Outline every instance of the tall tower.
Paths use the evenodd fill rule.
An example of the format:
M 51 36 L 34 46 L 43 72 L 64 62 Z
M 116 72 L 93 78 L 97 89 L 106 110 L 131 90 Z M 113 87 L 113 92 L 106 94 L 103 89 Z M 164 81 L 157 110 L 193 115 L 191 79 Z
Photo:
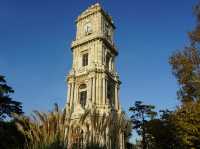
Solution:
M 75 38 L 71 45 L 71 49 L 73 54 L 73 59 L 72 68 L 69 73 L 67 78 L 68 88 L 68 92 L 66 108 L 71 113 L 71 117 L 72 121 L 78 120 L 85 111 L 87 109 L 93 109 L 97 110 L 100 115 L 106 114 L 108 115 L 112 112 L 121 113 L 121 108 L 119 102 L 119 89 L 120 83 L 118 75 L 115 68 L 115 62 L 118 52 L 115 46 L 113 37 L 115 28 L 112 18 L 102 9 L 98 3 L 91 6 L 79 15 L 76 21 L 76 25 L 77 29 Z M 123 139 L 121 139 L 121 145 L 120 149 L 124 149 Z M 105 143 L 106 141 L 102 141 Z
M 72 68 L 69 73 L 67 79 L 68 85 L 68 89 L 67 106 L 72 112 L 74 117 L 78 116 L 81 113 L 87 108 L 95 107 L 102 112 L 106 112 L 110 110 L 120 111 L 119 96 L 119 87 L 120 83 L 118 75 L 115 68 L 115 60 L 118 52 L 115 46 L 113 37 L 115 28 L 112 18 L 102 9 L 98 3 L 91 6 L 86 10 L 77 18 L 76 23 L 77 30 L 75 40 L 71 43 L 71 48 L 73 55 L 73 59 Z

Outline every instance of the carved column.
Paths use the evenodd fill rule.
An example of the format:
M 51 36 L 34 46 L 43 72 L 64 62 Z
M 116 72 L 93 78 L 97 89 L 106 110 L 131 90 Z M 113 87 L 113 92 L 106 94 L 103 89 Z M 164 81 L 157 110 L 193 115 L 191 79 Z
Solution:
M 109 79 L 105 78 L 105 104 L 108 104 L 107 97 L 107 90 L 108 80 Z
M 94 74 L 93 81 L 93 85 L 92 86 L 93 88 L 92 91 L 93 89 L 92 94 L 92 101 L 95 105 L 96 101 L 96 76 Z
M 95 102 L 97 105 L 99 101 L 98 100 L 98 84 L 99 86 L 98 80 L 99 76 L 98 78 L 98 72 L 96 75 L 96 83 L 95 90 L 96 94 L 95 98 Z
M 102 105 L 102 74 L 100 72 L 99 77 L 99 86 L 98 90 L 99 94 L 99 104 Z
M 76 82 L 74 85 L 74 104 L 77 105 L 78 103 L 78 86 Z
M 92 91 L 93 79 L 94 78 L 90 77 L 90 89 L 89 87 L 90 92 L 90 96 L 89 97 L 91 101 L 92 99 Z
M 117 92 L 117 105 L 118 111 L 120 108 L 119 97 L 119 93 L 120 85 L 118 83 Z
M 70 108 L 71 110 L 74 104 L 74 81 L 69 84 L 71 84 L 70 87 L 70 98 L 69 96 L 70 100 Z
M 71 97 L 70 99 L 71 93 L 71 84 L 72 83 L 68 82 L 68 87 L 67 96 L 67 100 L 70 108 L 71 102 Z
M 103 83 L 102 88 L 102 95 L 103 93 L 102 99 L 104 106 L 106 103 L 106 87 L 105 89 L 106 81 L 104 74 L 102 78 Z
M 115 85 L 115 107 L 118 111 L 119 107 L 119 103 L 118 90 L 119 87 L 117 86 L 119 86 L 117 82 Z

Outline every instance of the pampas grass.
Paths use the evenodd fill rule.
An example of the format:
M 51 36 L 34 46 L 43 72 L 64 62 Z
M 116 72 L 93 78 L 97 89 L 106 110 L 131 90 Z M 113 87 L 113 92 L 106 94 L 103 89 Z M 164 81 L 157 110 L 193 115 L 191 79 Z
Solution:
M 82 126 L 84 126 L 84 130 L 76 125 L 70 125 L 72 120 L 71 121 L 71 116 L 70 112 L 66 112 L 66 110 L 60 110 L 57 104 L 55 104 L 52 112 L 44 113 L 45 112 L 34 111 L 33 116 L 29 117 L 15 115 L 16 122 L 18 129 L 22 132 L 26 139 L 25 140 L 24 149 L 108 149 L 113 148 L 111 149 L 116 149 L 120 148 L 120 138 L 123 133 L 123 139 L 128 139 L 131 130 L 131 126 L 124 113 L 118 113 L 112 111 L 109 113 L 100 114 L 95 108 L 92 110 L 88 110 L 86 109 L 84 114 L 82 114 L 80 118 L 77 122 Z

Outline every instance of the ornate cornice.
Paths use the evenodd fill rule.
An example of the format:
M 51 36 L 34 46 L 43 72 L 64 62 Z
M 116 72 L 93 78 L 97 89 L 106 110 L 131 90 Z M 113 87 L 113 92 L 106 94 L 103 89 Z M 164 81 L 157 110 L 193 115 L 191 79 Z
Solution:
M 106 45 L 107 46 L 108 46 L 115 55 L 118 55 L 118 53 L 117 49 L 114 44 L 109 41 L 108 40 L 103 34 L 94 34 L 90 35 L 84 38 L 72 41 L 71 48 L 72 50 L 77 47 L 81 46 L 95 40 L 99 40 L 103 41 Z
M 103 15 L 110 24 L 114 29 L 116 28 L 113 21 L 111 16 L 103 10 L 99 3 L 97 3 L 91 6 L 79 15 L 75 22 L 77 23 L 78 22 L 90 16 L 91 15 L 93 15 L 99 12 Z

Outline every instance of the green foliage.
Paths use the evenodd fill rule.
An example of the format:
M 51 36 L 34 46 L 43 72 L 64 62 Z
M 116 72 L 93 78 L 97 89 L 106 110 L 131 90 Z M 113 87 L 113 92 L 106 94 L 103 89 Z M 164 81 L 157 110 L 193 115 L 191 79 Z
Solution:
M 172 67 L 173 73 L 176 77 L 180 85 L 180 89 L 178 92 L 178 96 L 179 98 L 182 102 L 195 101 L 199 100 L 199 92 L 196 92 L 199 87 L 197 83 L 197 82 L 194 81 L 195 79 L 200 77 L 200 54 L 199 50 L 193 47 L 188 47 L 181 51 L 180 51 L 174 54 L 170 57 L 170 61 L 169 61 Z
M 197 23 L 196 27 L 193 31 L 189 33 L 190 41 L 191 39 L 191 44 L 182 51 L 177 52 L 170 57 L 170 63 L 172 67 L 173 72 L 177 79 L 180 86 L 180 90 L 178 92 L 178 98 L 182 101 L 181 106 L 177 108 L 177 110 L 173 113 L 171 115 L 172 120 L 176 129 L 176 134 L 180 141 L 184 146 L 185 148 L 189 148 L 193 149 L 200 148 L 200 51 L 199 47 L 200 39 L 200 2 L 195 7 L 194 11 L 197 19 Z
M 184 144 L 183 146 L 179 137 L 178 139 L 177 132 L 177 128 L 172 117 L 173 112 L 168 110 L 161 111 L 162 114 L 160 116 L 160 118 L 153 119 L 146 123 L 145 126 L 146 130 L 150 137 L 148 138 L 151 138 L 147 141 L 152 142 L 148 144 L 150 144 L 150 148 L 153 149 L 184 149 Z
M 172 116 L 173 116 L 173 120 L 177 130 L 177 135 L 184 145 L 185 147 L 193 149 L 200 148 L 200 102 L 189 102 L 184 104 L 179 108 L 178 108 Z
M 1 121 L 0 124 L 0 148 L 3 149 L 22 149 L 23 147 L 23 145 L 25 141 L 24 135 L 19 131 L 18 132 L 17 128 L 15 124 L 15 121 L 7 122 Z
M 178 96 L 179 98 L 182 102 L 199 101 L 200 94 L 198 90 L 199 90 L 200 86 L 199 83 L 195 82 L 195 80 L 199 80 L 200 76 L 200 51 L 199 47 L 200 39 L 200 3 L 199 3 L 194 7 L 194 11 L 197 19 L 197 24 L 194 30 L 188 34 L 191 42 L 191 44 L 181 51 L 179 51 L 175 53 L 170 57 L 169 62 L 171 64 L 173 73 L 175 75 L 180 86 L 180 90 L 178 92 Z
M 149 121 L 145 124 L 146 131 L 149 136 L 147 146 L 152 149 L 175 149 L 173 148 L 180 149 L 195 149 L 200 148 L 200 103 L 198 102 L 188 102 L 186 103 L 185 103 L 174 111 L 172 112 L 164 111 L 164 112 L 159 119 L 153 119 Z
M 14 91 L 11 87 L 6 84 L 6 81 L 4 76 L 0 75 L 0 120 L 2 120 L 6 118 L 8 115 L 8 117 L 12 117 L 12 113 L 22 114 L 23 113 L 22 111 L 22 107 L 21 103 L 13 100 L 12 99 L 10 96 L 11 93 L 14 93 Z
M 146 105 L 141 102 L 143 101 L 135 101 L 134 106 L 130 107 L 129 110 L 131 113 L 132 111 L 131 120 L 133 124 L 133 130 L 134 128 L 137 132 L 139 136 L 140 134 L 142 137 L 142 148 L 145 149 L 147 148 L 147 142 L 149 137 L 145 126 L 148 121 L 154 118 L 157 114 L 155 111 L 153 111 L 155 107 L 152 105 Z

